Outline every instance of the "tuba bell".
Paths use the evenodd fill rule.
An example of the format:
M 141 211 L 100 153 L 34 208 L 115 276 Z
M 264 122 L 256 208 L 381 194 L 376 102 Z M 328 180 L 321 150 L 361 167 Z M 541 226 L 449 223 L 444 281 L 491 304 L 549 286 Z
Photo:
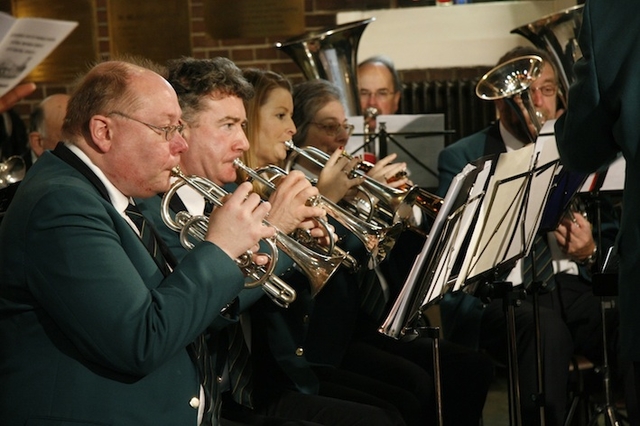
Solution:
M 325 79 L 338 86 L 343 97 L 343 103 L 348 116 L 360 115 L 361 111 L 355 71 L 357 67 L 357 49 L 361 36 L 367 25 L 376 19 L 370 18 L 364 20 L 348 23 L 314 32 L 309 32 L 301 36 L 276 43 L 275 47 L 289 55 L 302 71 L 306 79 L 310 80 L 319 79 Z
M 583 5 L 577 5 L 546 16 L 512 30 L 510 33 L 522 35 L 537 47 L 548 52 L 555 61 L 560 83 L 561 98 L 566 108 L 569 85 L 575 80 L 575 74 L 572 67 L 578 59 L 582 57 L 582 53 L 578 44 L 578 34 L 582 24 Z

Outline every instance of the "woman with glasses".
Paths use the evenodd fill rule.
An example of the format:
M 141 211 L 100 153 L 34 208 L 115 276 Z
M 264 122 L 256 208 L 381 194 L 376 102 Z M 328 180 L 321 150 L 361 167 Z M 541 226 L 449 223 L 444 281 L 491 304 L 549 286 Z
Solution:
M 382 335 L 377 330 L 399 292 L 399 288 L 393 288 L 381 272 L 387 262 L 383 262 L 378 269 L 368 270 L 364 267 L 356 274 L 341 273 L 316 297 L 316 305 L 310 322 L 307 350 L 308 359 L 319 365 L 333 365 L 340 369 L 316 367 L 315 372 L 326 382 L 343 383 L 345 379 L 335 372 L 344 371 L 364 376 L 410 391 L 420 410 L 416 413 L 399 407 L 408 424 L 436 424 L 435 390 L 433 386 L 432 355 L 432 339 L 419 337 L 410 342 L 400 342 Z M 470 350 L 441 341 L 441 370 L 443 381 L 443 417 L 445 425 L 477 425 L 493 374 L 493 367 L 488 357 Z M 330 81 L 314 80 L 298 84 L 294 89 L 294 121 L 298 129 L 293 141 L 299 146 L 313 146 L 326 152 L 345 145 L 350 132 L 338 89 Z M 404 163 L 393 163 L 395 153 L 377 162 L 367 174 L 381 182 L 406 168 Z M 404 177 L 388 185 L 399 186 L 407 184 L 408 178 Z

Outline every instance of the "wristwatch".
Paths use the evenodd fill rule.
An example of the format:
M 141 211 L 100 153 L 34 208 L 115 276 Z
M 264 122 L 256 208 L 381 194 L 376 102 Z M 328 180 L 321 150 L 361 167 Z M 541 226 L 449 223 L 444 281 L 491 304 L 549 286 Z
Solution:
M 595 245 L 593 250 L 591 254 L 586 258 L 578 262 L 576 262 L 583 266 L 590 266 L 594 264 L 596 262 L 597 258 L 597 245 Z

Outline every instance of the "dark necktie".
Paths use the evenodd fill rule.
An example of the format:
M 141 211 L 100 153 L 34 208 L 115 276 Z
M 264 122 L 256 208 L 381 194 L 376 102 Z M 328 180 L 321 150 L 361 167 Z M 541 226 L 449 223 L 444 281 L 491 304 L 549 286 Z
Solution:
M 523 282 L 525 289 L 529 289 L 534 280 L 533 272 L 534 266 L 536 275 L 535 278 L 538 282 L 541 282 L 541 290 L 546 291 L 551 291 L 554 286 L 554 282 L 553 277 L 554 273 L 551 252 L 548 245 L 546 235 L 537 235 L 534 241 L 534 245 L 530 254 L 524 259 L 523 276 Z M 535 262 L 532 261 L 535 254 Z
M 219 398 L 214 398 L 213 393 L 213 380 L 215 376 L 211 358 L 209 354 L 208 347 L 206 340 L 206 336 L 203 332 L 194 342 L 189 345 L 189 351 L 200 372 L 201 382 L 206 397 L 203 419 L 201 425 L 206 426 L 217 424 L 217 418 L 219 418 L 220 403 Z M 150 224 L 135 205 L 129 204 L 125 210 L 127 215 L 137 227 L 140 235 L 140 239 L 162 272 L 164 276 L 168 276 L 171 272 L 167 262 L 168 260 L 164 253 L 163 244 L 156 232 Z
M 140 234 L 140 238 L 146 248 L 164 275 L 167 276 L 170 271 L 165 258 L 161 250 L 159 240 L 154 230 L 136 206 L 130 203 L 124 211 L 136 226 Z
M 253 408 L 252 391 L 253 393 L 252 378 L 252 367 L 250 359 L 250 353 L 245 341 L 241 323 L 240 321 L 229 326 L 225 329 L 228 339 L 228 361 L 230 388 L 233 398 L 236 402 L 249 408 Z

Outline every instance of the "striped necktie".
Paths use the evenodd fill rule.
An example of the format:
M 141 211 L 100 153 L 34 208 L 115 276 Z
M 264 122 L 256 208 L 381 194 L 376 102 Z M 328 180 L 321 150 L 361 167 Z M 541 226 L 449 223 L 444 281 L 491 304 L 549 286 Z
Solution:
M 237 323 L 229 325 L 226 329 L 228 341 L 228 361 L 230 388 L 233 398 L 236 402 L 249 408 L 253 408 L 252 391 L 253 393 L 252 378 L 252 368 L 249 349 L 246 344 L 242 328 L 242 324 L 239 320 Z
M 537 235 L 534 241 L 534 245 L 530 254 L 524 259 L 523 274 L 523 283 L 526 289 L 530 288 L 534 278 L 533 273 L 535 267 L 535 277 L 537 281 L 541 283 L 540 290 L 547 292 L 552 290 L 555 286 L 553 278 L 554 273 L 551 252 L 545 235 Z M 531 260 L 535 257 L 535 261 Z
M 206 398 L 203 419 L 201 425 L 204 426 L 215 425 L 219 417 L 220 409 L 220 399 L 214 397 L 213 387 L 214 371 L 207 343 L 207 336 L 203 333 L 197 337 L 195 341 L 189 345 L 189 351 L 200 373 L 201 379 L 201 384 L 204 390 Z M 135 205 L 129 204 L 125 210 L 127 215 L 137 227 L 140 235 L 140 239 L 166 278 L 172 272 L 167 262 L 173 262 L 167 251 L 166 258 L 163 249 L 163 243 L 155 230 Z
M 125 210 L 126 215 L 131 219 L 138 229 L 140 236 L 142 242 L 164 275 L 167 276 L 170 272 L 167 262 L 161 250 L 159 239 L 155 231 L 136 206 L 130 203 Z

